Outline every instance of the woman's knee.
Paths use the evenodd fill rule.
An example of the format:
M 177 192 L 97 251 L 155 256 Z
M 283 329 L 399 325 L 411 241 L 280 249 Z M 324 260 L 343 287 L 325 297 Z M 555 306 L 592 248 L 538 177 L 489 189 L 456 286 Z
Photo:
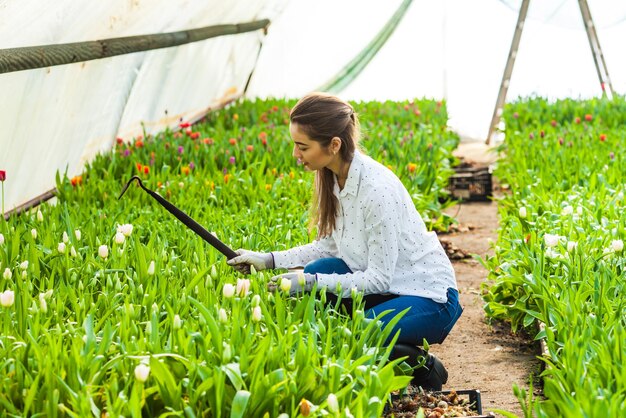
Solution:
M 317 273 L 324 274 L 344 274 L 352 272 L 347 265 L 342 259 L 338 258 L 322 258 L 309 262 L 304 268 L 304 273 L 308 273 L 313 274 Z

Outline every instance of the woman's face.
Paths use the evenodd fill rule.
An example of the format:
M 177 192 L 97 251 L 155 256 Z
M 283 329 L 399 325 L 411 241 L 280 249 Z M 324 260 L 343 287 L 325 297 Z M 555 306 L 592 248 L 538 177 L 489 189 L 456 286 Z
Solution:
M 300 129 L 298 124 L 292 123 L 290 126 L 290 132 L 294 145 L 293 156 L 299 160 L 307 170 L 316 171 L 328 166 L 336 157 L 332 154 L 328 148 L 323 148 L 320 143 L 311 139 Z

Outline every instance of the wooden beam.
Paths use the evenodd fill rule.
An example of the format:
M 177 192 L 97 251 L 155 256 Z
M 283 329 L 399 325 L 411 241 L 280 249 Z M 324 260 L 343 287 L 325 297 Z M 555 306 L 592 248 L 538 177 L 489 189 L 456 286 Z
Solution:
M 266 31 L 271 21 L 266 19 L 246 23 L 219 25 L 175 32 L 115 38 L 94 41 L 4 49 L 0 50 L 0 74 L 6 73 L 93 60 L 137 52 L 146 51 L 182 45 L 219 36 L 249 32 L 261 29 Z
M 507 61 L 501 83 L 496 103 L 492 117 L 487 138 L 485 143 L 489 145 L 492 137 L 498 124 L 500 121 L 512 73 L 520 42 L 522 33 L 530 2 L 530 0 L 523 0 L 519 13 L 516 26 Z
M 599 40 L 587 1 L 588 0 L 579 0 L 579 4 L 584 24 L 587 34 L 597 73 L 603 94 L 612 99 L 614 90 L 611 82 L 606 64 L 600 45 Z

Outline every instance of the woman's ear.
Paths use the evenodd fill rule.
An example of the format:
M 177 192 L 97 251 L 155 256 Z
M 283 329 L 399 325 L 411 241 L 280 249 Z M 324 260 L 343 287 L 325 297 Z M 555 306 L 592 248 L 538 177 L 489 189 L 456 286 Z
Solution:
M 333 154 L 337 154 L 340 150 L 342 145 L 342 142 L 340 138 L 338 137 L 333 137 L 331 141 L 331 149 Z

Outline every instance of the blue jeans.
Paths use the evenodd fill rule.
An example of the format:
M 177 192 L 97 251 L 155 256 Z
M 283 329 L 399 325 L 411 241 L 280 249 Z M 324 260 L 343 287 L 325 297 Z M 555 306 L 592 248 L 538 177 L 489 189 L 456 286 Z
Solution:
M 375 318 L 379 314 L 387 310 L 393 311 L 378 319 L 385 325 L 392 320 L 395 315 L 408 308 L 409 309 L 395 326 L 390 335 L 390 340 L 399 329 L 400 332 L 397 343 L 412 345 L 422 345 L 424 338 L 429 344 L 442 343 L 464 310 L 459 302 L 458 290 L 450 288 L 446 291 L 448 299 L 446 303 L 439 303 L 424 297 L 404 295 L 368 295 L 364 297 L 367 318 Z M 304 273 L 337 274 L 346 274 L 352 272 L 342 259 L 336 258 L 323 258 L 308 263 L 304 269 Z M 347 304 L 351 308 L 351 298 L 341 300 Z

